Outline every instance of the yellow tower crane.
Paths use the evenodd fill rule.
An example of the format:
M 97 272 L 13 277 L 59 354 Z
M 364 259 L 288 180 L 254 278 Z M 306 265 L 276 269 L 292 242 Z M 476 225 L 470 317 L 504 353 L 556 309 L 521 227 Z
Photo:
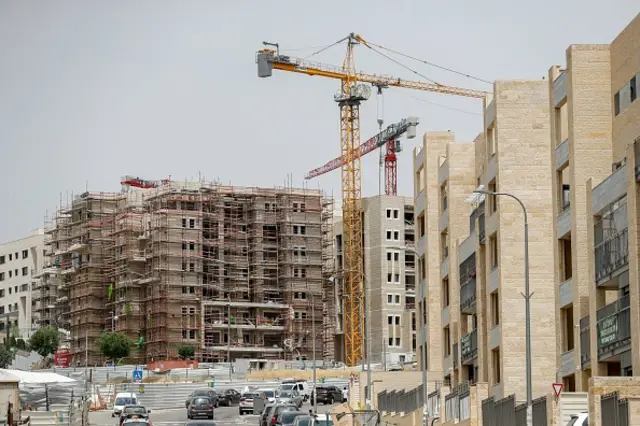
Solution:
M 276 47 L 259 50 L 256 54 L 256 60 L 259 78 L 271 77 L 274 69 L 341 80 L 340 92 L 333 96 L 340 109 L 340 124 L 341 156 L 346 160 L 341 168 L 344 277 L 344 321 L 345 365 L 355 367 L 362 359 L 363 353 L 364 327 L 362 319 L 364 315 L 363 232 L 362 210 L 360 148 L 360 124 L 359 107 L 361 102 L 367 100 L 371 93 L 371 86 L 382 87 L 399 87 L 483 99 L 487 96 L 487 92 L 449 86 L 433 82 L 412 81 L 389 76 L 371 74 L 355 71 L 354 47 L 360 43 L 372 50 L 376 50 L 373 46 L 382 47 L 365 41 L 361 36 L 352 33 L 328 47 L 347 41 L 347 49 L 342 66 L 338 67 L 309 61 L 280 54 L 279 44 L 263 42 L 265 46 Z

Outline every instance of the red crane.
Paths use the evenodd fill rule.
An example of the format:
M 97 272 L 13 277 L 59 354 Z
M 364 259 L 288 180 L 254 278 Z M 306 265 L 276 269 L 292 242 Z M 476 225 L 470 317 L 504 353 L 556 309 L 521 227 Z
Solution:
M 401 147 L 399 139 L 404 133 L 407 133 L 407 139 L 413 139 L 416 135 L 416 127 L 419 123 L 418 117 L 409 117 L 391 125 L 359 146 L 359 152 L 354 155 L 355 159 L 361 157 L 385 145 L 386 147 L 386 153 L 384 158 L 385 172 L 385 195 L 397 195 L 397 158 L 396 153 L 401 151 Z M 346 160 L 343 155 L 334 159 L 319 167 L 308 172 L 304 179 L 309 180 L 339 168 L 345 164 Z

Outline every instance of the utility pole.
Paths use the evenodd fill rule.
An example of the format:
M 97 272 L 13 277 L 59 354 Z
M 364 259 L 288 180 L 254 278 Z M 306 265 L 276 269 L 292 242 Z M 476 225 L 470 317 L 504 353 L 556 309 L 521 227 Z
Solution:
M 496 192 L 486 191 L 481 186 L 473 192 L 477 194 L 483 194 L 493 196 L 505 196 L 513 199 L 518 202 L 523 212 L 524 218 L 524 262 L 525 284 L 525 291 L 522 295 L 525 300 L 525 312 L 526 364 L 526 390 L 527 412 L 527 426 L 532 426 L 532 360 L 531 329 L 530 300 L 533 294 L 530 291 L 529 268 L 529 254 L 528 231 L 528 217 L 526 208 L 524 204 L 519 198 L 512 194 L 503 192 Z

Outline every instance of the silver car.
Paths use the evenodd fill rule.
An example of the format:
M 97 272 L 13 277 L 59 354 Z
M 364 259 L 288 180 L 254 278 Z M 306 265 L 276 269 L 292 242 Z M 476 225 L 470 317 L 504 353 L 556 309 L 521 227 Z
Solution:
M 304 398 L 297 390 L 293 389 L 291 390 L 282 390 L 278 395 L 278 402 L 281 404 L 291 404 L 296 406 L 299 408 L 302 406 Z

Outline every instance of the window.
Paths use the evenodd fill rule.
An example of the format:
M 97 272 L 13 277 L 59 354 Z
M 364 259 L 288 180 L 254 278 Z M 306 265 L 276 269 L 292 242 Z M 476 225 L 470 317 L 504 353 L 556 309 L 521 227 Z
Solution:
M 189 219 L 189 228 L 195 228 L 195 219 Z
M 491 317 L 491 327 L 494 327 L 500 324 L 500 315 L 499 296 L 498 291 L 491 293 L 490 297 Z
M 397 252 L 395 252 L 393 256 L 393 260 L 395 261 L 399 261 L 399 253 Z
M 12 259 L 12 254 L 9 254 L 9 261 L 13 260 Z
M 392 283 L 392 273 L 388 273 L 387 276 L 387 281 L 388 283 Z
M 392 294 L 388 294 L 387 297 L 387 302 L 388 304 L 392 304 L 393 302 L 393 296 Z
M 0 265 L 5 264 L 5 256 L 3 255 L 1 256 L 0 257 Z
M 490 250 L 490 258 L 492 270 L 498 267 L 498 248 L 497 235 L 493 234 L 490 238 L 489 242 Z
M 395 303 L 396 305 L 400 305 L 401 303 L 400 295 L 399 294 L 395 294 L 394 299 L 395 297 Z
M 391 252 L 387 252 L 387 260 L 390 261 L 392 260 L 392 254 Z
M 450 328 L 448 326 L 444 328 L 443 333 L 443 341 L 444 339 L 443 345 L 444 357 L 450 356 L 451 352 L 450 342 L 451 338 L 450 332 Z
M 392 231 L 388 230 L 386 232 L 386 238 L 387 240 L 391 240 L 392 238 Z
M 489 213 L 492 214 L 497 211 L 497 197 L 492 195 L 488 195 Z M 494 180 L 488 184 L 488 191 L 491 192 L 496 192 L 497 190 L 497 186 L 495 180 Z
M 637 76 L 635 76 L 631 78 L 630 83 L 630 101 L 633 102 L 636 100 L 637 96 L 637 91 L 636 80 Z
M 195 263 L 191 262 L 190 262 L 189 266 L 189 270 L 190 272 L 194 272 L 195 270 Z
M 492 373 L 493 385 L 501 383 L 501 372 L 500 349 L 499 348 L 492 350 L 492 365 L 493 375 Z
M 398 219 L 399 217 L 399 210 L 397 209 L 393 209 L 393 217 L 394 219 Z
M 28 269 L 28 267 L 23 267 L 22 270 L 22 276 L 27 276 L 29 272 Z
M 307 277 L 306 276 L 306 269 L 304 268 L 294 268 L 294 277 L 303 278 Z
M 182 220 L 182 227 L 185 228 L 187 227 L 187 220 L 188 219 L 184 218 Z
M 28 250 L 23 250 L 22 253 L 22 259 L 27 259 L 28 257 Z
M 306 300 L 307 299 L 306 294 L 305 292 L 295 292 L 294 295 L 294 299 L 302 300 Z
M 442 282 L 442 305 L 445 307 L 449 306 L 449 300 L 450 296 L 449 291 L 449 282 L 447 278 L 445 278 Z
M 388 315 L 388 325 L 393 325 L 393 315 Z
M 306 251 L 306 247 L 304 246 L 294 246 L 294 256 L 299 257 L 305 257 L 307 256 Z
M 388 208 L 387 210 L 386 208 L 386 216 L 389 220 L 392 216 L 392 210 Z
M 4 289 L 0 289 L 0 298 L 5 296 L 5 291 Z
M 306 233 L 306 226 L 304 225 L 293 225 L 293 233 L 296 235 L 305 235 Z
M 418 232 L 420 237 L 424 237 L 425 233 L 425 216 L 424 214 L 420 214 L 417 219 L 418 227 Z
M 398 273 L 394 274 L 394 283 L 400 283 L 400 274 L 396 274 Z
M 561 310 L 562 314 L 561 318 L 564 331 L 563 334 L 562 351 L 566 352 L 570 351 L 574 349 L 574 331 L 573 306 L 571 305 L 565 309 Z
M 487 129 L 486 136 L 486 141 L 488 153 L 489 156 L 493 156 L 497 151 L 497 129 L 496 131 L 494 124 Z
M 441 213 L 447 210 L 448 206 L 447 187 L 445 183 L 440 189 Z
M 12 278 L 12 271 L 11 270 L 7 271 L 9 272 L 9 278 Z
M 5 274 L 4 272 L 0 272 L 0 281 L 4 281 L 5 279 Z
M 393 239 L 397 241 L 399 240 L 399 231 L 394 231 L 394 237 Z

